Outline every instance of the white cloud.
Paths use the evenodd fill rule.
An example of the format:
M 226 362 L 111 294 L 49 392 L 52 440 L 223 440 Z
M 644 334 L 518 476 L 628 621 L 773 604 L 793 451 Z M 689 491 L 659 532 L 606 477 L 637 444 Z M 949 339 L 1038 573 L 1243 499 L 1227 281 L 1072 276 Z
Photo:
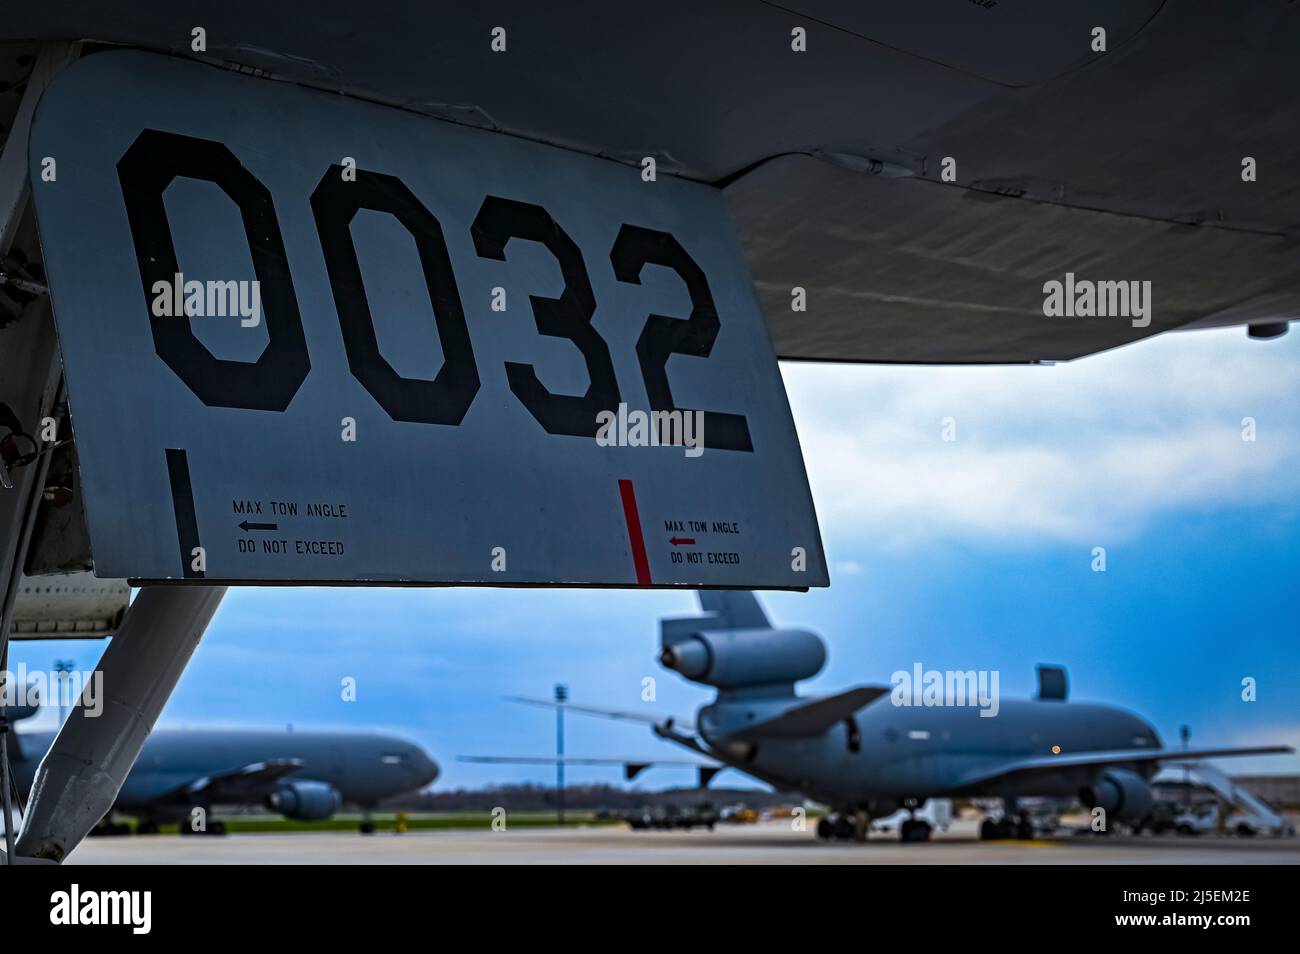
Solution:
M 934 368 L 789 364 L 783 366 L 822 526 L 868 534 L 881 545 L 900 546 L 937 538 L 968 538 L 1005 543 L 1068 542 L 1082 545 L 1124 539 L 1160 515 L 1185 509 L 1206 510 L 1260 503 L 1295 502 L 1300 481 L 1300 341 L 1250 342 L 1241 329 L 1171 335 L 1055 367 Z M 1243 442 L 1240 429 L 1245 416 L 1257 420 L 1257 440 Z M 946 418 L 955 420 L 957 440 L 945 443 L 940 432 Z

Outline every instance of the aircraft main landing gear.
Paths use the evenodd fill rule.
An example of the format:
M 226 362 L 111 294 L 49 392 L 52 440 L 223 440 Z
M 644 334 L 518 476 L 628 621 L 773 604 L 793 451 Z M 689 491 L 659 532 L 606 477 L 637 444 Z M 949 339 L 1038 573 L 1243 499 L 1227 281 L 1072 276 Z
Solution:
M 1018 818 L 1010 814 L 1005 814 L 997 819 L 987 818 L 981 823 L 980 832 L 980 840 L 1032 840 L 1035 836 L 1035 830 L 1027 814 L 1021 813 Z
M 909 818 L 902 823 L 899 828 L 900 841 L 904 843 L 912 843 L 929 842 L 933 829 L 928 820 L 916 818 L 916 810 L 924 801 L 920 799 L 910 797 L 900 801 L 900 806 L 909 812 Z
M 816 832 L 818 839 L 826 841 L 853 841 L 866 842 L 871 817 L 863 812 L 842 813 L 836 812 L 822 817 L 817 823 Z
M 929 842 L 933 830 L 929 822 L 923 819 L 916 819 L 912 818 L 903 822 L 900 828 L 900 840 L 905 843 L 918 842 Z

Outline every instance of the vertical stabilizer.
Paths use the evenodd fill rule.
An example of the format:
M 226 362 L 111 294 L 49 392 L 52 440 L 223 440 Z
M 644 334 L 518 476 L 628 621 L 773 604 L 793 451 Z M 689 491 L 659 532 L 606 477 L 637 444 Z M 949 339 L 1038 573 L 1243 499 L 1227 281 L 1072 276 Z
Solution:
M 717 628 L 730 629 L 771 629 L 771 625 L 754 593 L 749 591 L 700 590 L 698 594 L 699 601 L 703 610 L 717 615 L 719 622 Z

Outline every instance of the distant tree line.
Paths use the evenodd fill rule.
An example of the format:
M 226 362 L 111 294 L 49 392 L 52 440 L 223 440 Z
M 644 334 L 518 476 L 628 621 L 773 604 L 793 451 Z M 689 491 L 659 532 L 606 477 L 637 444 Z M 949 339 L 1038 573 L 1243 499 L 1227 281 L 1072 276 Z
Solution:
M 753 789 L 718 789 L 678 788 L 659 791 L 632 790 L 606 785 L 578 785 L 565 788 L 565 808 L 578 811 L 633 809 L 645 806 L 667 805 L 684 806 L 708 802 L 715 805 L 741 803 L 757 808 L 788 805 L 797 799 L 791 795 Z M 531 784 L 521 784 L 469 789 L 424 791 L 401 796 L 384 802 L 380 809 L 419 812 L 488 811 L 496 807 L 521 811 L 555 810 L 557 793 L 554 787 Z

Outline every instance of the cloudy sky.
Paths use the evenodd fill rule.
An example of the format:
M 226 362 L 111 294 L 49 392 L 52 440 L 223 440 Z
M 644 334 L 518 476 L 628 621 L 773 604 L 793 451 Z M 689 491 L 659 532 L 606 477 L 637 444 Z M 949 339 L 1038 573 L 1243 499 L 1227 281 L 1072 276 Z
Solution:
M 824 693 L 858 682 L 885 682 L 897 668 L 999 669 L 1004 696 L 1033 694 L 1035 661 L 1062 663 L 1070 670 L 1072 698 L 1120 704 L 1146 715 L 1169 742 L 1188 723 L 1194 744 L 1300 743 L 1300 332 L 1274 342 L 1249 341 L 1242 329 L 1173 334 L 1063 366 L 1023 368 L 923 368 L 784 364 L 783 368 L 832 569 L 830 589 L 763 597 L 775 620 L 817 629 L 829 642 L 830 664 L 805 690 Z M 689 714 L 709 695 L 655 665 L 658 617 L 694 611 L 689 593 L 471 589 L 232 589 L 162 718 L 163 725 L 386 727 L 423 742 L 445 770 L 439 788 L 551 778 L 549 769 L 457 764 L 457 754 L 530 755 L 554 751 L 551 714 L 501 701 L 505 694 L 548 695 L 554 682 L 568 682 L 575 702 Z M 568 749 L 573 754 L 679 758 L 639 726 L 571 717 Z M 46 669 L 58 657 L 92 668 L 101 643 L 15 643 L 12 661 Z M 1300 772 L 1300 758 L 1240 760 L 1234 771 Z M 689 782 L 687 770 L 663 768 L 644 773 L 636 785 L 654 788 Z M 570 779 L 618 782 L 617 769 L 570 770 Z M 358 679 L 358 701 L 343 703 L 338 687 L 346 675 Z M 1258 680 L 1258 702 L 1240 700 L 1244 677 Z M 1092 572 L 1093 548 L 1106 549 L 1106 573 Z M 656 702 L 640 700 L 644 678 L 656 678 Z M 1256 440 L 1242 440 L 1244 417 L 1255 420 Z M 950 417 L 956 440 L 942 439 Z

